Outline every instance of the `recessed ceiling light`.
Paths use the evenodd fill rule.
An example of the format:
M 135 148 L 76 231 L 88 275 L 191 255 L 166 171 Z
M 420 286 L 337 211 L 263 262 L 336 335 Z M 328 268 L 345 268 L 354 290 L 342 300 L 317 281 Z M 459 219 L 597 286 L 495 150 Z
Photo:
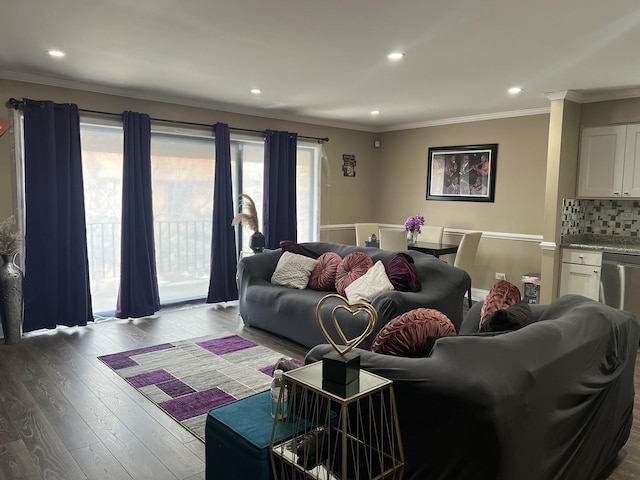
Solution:
M 404 58 L 405 54 L 400 52 L 393 52 L 387 55 L 388 59 L 393 60 L 400 60 Z
M 257 95 L 262 93 L 263 92 L 259 89 L 255 88 L 250 90 L 251 93 Z
M 61 51 L 57 50 L 49 50 L 48 53 L 50 56 L 57 57 L 64 57 L 65 55 L 65 53 Z
M 522 90 L 522 88 L 518 87 L 511 87 L 513 88 L 509 88 L 508 93 L 514 95 L 520 93 Z
M 378 110 L 373 110 L 369 113 L 373 116 L 376 116 L 380 114 L 380 111 Z

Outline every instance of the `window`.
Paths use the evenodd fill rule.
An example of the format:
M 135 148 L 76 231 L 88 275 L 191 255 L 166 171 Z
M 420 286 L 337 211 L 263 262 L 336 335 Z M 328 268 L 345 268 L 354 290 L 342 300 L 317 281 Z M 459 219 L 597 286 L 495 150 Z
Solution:
M 156 259 L 160 300 L 164 304 L 206 297 L 209 281 L 215 152 L 214 140 L 207 132 L 159 131 L 154 128 L 151 141 L 153 205 L 155 230 Z M 122 128 L 83 121 L 81 129 L 90 276 L 94 312 L 109 314 L 115 310 L 119 285 L 122 164 L 123 133 Z M 319 159 L 319 145 L 299 143 L 297 157 L 298 242 L 317 240 Z M 236 212 L 239 193 L 248 193 L 254 200 L 262 223 L 262 203 L 264 146 L 263 141 L 245 138 L 232 138 L 232 182 Z M 240 250 L 248 250 L 249 235 L 239 227 L 237 237 Z

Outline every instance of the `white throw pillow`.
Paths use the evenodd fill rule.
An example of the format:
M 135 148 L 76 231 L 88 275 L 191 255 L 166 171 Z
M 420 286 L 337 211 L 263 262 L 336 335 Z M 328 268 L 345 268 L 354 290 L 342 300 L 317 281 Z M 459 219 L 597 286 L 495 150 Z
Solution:
M 345 293 L 349 302 L 365 301 L 370 302 L 378 295 L 384 291 L 393 290 L 394 288 L 387 275 L 382 261 L 377 261 L 363 276 L 355 280 L 345 289 Z
M 271 279 L 271 283 L 284 286 L 300 289 L 306 289 L 311 273 L 317 264 L 317 260 L 301 255 L 285 251 L 280 258 Z

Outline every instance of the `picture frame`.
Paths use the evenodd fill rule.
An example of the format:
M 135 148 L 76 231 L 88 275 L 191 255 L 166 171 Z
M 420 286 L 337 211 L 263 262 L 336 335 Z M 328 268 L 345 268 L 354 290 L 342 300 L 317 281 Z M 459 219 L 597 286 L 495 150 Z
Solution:
M 428 151 L 427 172 L 427 185 L 426 200 L 455 201 L 494 202 L 495 194 L 495 185 L 497 162 L 498 144 L 482 144 L 480 145 L 473 145 L 438 147 L 430 147 Z

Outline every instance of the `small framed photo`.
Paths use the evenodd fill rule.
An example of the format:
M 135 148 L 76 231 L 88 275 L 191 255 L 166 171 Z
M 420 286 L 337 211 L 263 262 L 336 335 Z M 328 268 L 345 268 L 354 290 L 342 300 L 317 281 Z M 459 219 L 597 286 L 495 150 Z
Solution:
M 427 190 L 426 199 L 431 200 L 489 202 L 494 202 L 498 144 L 486 144 L 482 145 L 473 145 L 429 148 L 427 167 Z

